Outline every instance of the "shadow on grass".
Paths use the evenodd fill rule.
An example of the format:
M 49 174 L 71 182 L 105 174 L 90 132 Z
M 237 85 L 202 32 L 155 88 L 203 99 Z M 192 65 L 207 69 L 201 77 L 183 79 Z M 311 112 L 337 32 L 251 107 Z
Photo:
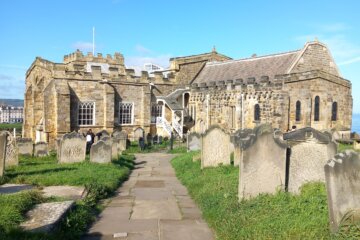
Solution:
M 28 171 L 20 171 L 15 173 L 7 172 L 6 175 L 7 177 L 14 178 L 20 175 L 22 176 L 26 175 L 27 176 L 41 174 L 51 173 L 55 173 L 63 171 L 73 171 L 78 169 L 76 168 L 57 168 L 55 169 L 46 169 L 42 170 Z

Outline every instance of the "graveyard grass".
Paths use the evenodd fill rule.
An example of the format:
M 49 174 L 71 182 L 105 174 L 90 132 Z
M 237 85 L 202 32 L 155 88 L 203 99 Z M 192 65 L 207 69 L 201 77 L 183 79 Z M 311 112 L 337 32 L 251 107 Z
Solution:
M 329 229 L 326 190 L 324 184 L 320 183 L 312 183 L 304 185 L 300 195 L 296 196 L 288 193 L 280 192 L 274 195 L 264 194 L 250 200 L 238 202 L 238 183 L 239 171 L 237 167 L 229 166 L 222 166 L 215 168 L 208 168 L 201 170 L 199 161 L 193 163 L 192 159 L 193 155 L 199 153 L 191 152 L 176 157 L 172 160 L 172 164 L 180 181 L 186 186 L 190 194 L 202 211 L 205 219 L 209 225 L 216 233 L 217 239 L 226 240 L 251 239 L 352 239 L 360 238 L 359 227 L 353 227 L 343 230 L 338 235 L 331 235 Z
M 83 234 L 87 227 L 95 218 L 96 214 L 100 212 L 101 206 L 98 201 L 111 195 L 118 187 L 121 183 L 125 181 L 134 165 L 134 155 L 122 155 L 111 163 L 107 164 L 103 164 L 91 163 L 87 161 L 81 163 L 67 164 L 58 164 L 54 154 L 44 158 L 26 157 L 20 157 L 20 166 L 8 168 L 2 182 L 13 183 L 25 183 L 40 186 L 65 185 L 84 186 L 88 189 L 88 194 L 86 198 L 76 202 L 76 206 L 62 222 L 59 228 L 52 235 L 26 233 L 19 230 L 18 225 L 24 218 L 24 213 L 36 204 L 45 201 L 53 201 L 57 199 L 42 199 L 37 191 L 30 191 L 18 194 L 12 194 L 11 197 L 6 195 L 0 196 L 0 239 L 77 239 Z M 13 212 L 11 209 L 17 209 Z

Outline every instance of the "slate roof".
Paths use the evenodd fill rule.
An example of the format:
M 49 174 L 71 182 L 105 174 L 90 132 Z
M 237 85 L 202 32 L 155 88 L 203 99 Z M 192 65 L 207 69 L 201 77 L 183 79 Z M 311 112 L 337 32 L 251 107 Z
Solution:
M 270 81 L 276 76 L 274 75 L 286 74 L 294 62 L 301 52 L 301 50 L 297 50 L 295 51 L 270 55 L 236 60 L 232 60 L 221 62 L 208 62 L 198 76 L 194 79 L 193 83 L 212 82 L 231 80 L 242 79 L 246 82 L 246 79 L 255 77 L 257 82 L 261 81 L 260 80 L 261 76 L 269 76 Z
M 183 108 L 181 104 L 177 101 L 177 98 L 183 94 L 184 92 L 188 92 L 190 90 L 186 89 L 178 89 L 166 96 L 159 96 L 158 95 L 157 100 L 164 100 L 169 107 L 173 110 L 182 110 Z

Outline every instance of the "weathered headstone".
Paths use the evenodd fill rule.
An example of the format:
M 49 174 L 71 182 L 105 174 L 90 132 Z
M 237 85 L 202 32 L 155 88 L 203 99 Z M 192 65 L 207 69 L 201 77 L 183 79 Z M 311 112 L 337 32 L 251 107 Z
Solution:
M 62 137 L 62 138 L 60 142 L 59 147 L 58 161 L 61 163 L 70 163 L 81 162 L 85 160 L 86 154 L 86 140 L 81 134 L 74 132 L 66 134 Z
M 230 165 L 230 135 L 224 131 L 224 130 L 217 126 L 211 126 L 201 137 L 201 168 L 208 167 L 215 167 L 221 164 L 226 165 Z
M 284 188 L 286 167 L 286 151 L 287 145 L 281 138 L 281 132 L 273 131 L 271 125 L 265 124 L 255 128 L 252 133 L 239 140 L 241 142 L 236 145 L 240 145 L 242 153 L 242 157 L 240 158 L 239 185 L 239 199 L 248 199 L 262 193 L 268 193 L 273 194 L 278 190 Z
M 91 162 L 102 163 L 110 163 L 112 159 L 112 147 L 109 143 L 102 140 L 100 140 L 91 146 L 90 155 L 90 160 Z
M 231 135 L 231 141 L 234 147 L 234 166 L 239 166 L 242 152 L 241 148 L 240 143 L 244 142 L 239 140 L 241 139 L 245 139 L 245 138 L 250 136 L 253 132 L 253 130 L 251 129 L 240 129 Z
M 127 144 L 128 135 L 126 131 L 115 131 L 113 134 L 113 138 L 118 139 L 119 141 L 119 146 L 118 146 L 120 151 L 122 151 L 126 150 Z M 122 152 L 118 153 L 121 154 L 121 153 Z
M 325 182 L 325 177 L 323 167 L 327 162 L 330 159 L 337 153 L 337 144 L 332 141 L 332 136 L 329 134 L 320 132 L 312 128 L 308 127 L 284 134 L 284 140 L 287 140 L 290 148 L 290 152 L 288 182 L 287 188 L 289 192 L 296 193 L 300 193 L 300 187 L 307 182 L 316 181 Z
M 11 132 L 6 132 L 7 134 L 7 143 L 6 152 L 5 165 L 6 167 L 11 166 L 17 166 L 19 162 L 18 157 L 18 149 L 16 141 L 16 140 Z
M 34 149 L 34 156 L 37 157 L 41 157 L 48 156 L 48 147 L 47 143 L 43 142 L 37 142 L 36 144 L 35 142 Z
M 0 134 L 0 177 L 2 177 L 4 173 L 5 167 L 6 148 L 7 144 L 7 133 L 3 131 L 1 131 Z
M 196 151 L 201 149 L 201 135 L 198 133 L 191 133 L 187 135 L 187 150 L 190 151 Z
M 20 138 L 16 139 L 16 140 L 18 148 L 19 155 L 30 156 L 34 155 L 33 154 L 34 145 L 32 139 L 30 138 Z
M 143 129 L 139 127 L 140 128 L 135 129 L 134 134 L 134 139 L 132 140 L 137 141 L 138 141 L 140 137 L 143 137 L 144 139 L 144 131 Z
M 336 232 L 340 225 L 351 223 L 355 220 L 359 220 L 360 206 L 360 158 L 359 154 L 350 150 L 348 150 L 343 153 L 338 154 L 327 163 L 324 168 L 325 173 L 328 203 L 330 222 L 330 227 L 332 232 Z
M 102 130 L 96 134 L 97 140 L 97 141 L 101 140 L 105 137 L 110 137 L 109 131 L 108 133 L 105 129 L 103 130 Z
M 353 148 L 356 150 L 360 150 L 360 143 L 355 140 L 354 140 L 353 144 Z

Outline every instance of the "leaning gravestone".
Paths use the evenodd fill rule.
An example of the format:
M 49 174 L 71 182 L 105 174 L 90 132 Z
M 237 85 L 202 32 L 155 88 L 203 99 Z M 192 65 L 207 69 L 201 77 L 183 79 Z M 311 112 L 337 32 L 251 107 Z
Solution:
M 34 147 L 33 142 L 31 138 L 20 138 L 16 139 L 18 150 L 19 155 L 27 156 L 31 156 L 33 155 L 33 151 Z
M 112 159 L 112 147 L 110 143 L 102 140 L 100 140 L 91 146 L 90 153 L 90 160 L 91 162 L 102 163 L 110 163 Z
M 262 193 L 268 193 L 272 194 L 284 187 L 286 167 L 286 151 L 287 145 L 281 138 L 281 132 L 274 132 L 271 125 L 266 124 L 256 127 L 253 131 L 253 133 L 246 135 L 243 139 L 239 139 L 237 145 L 241 145 L 242 158 L 240 158 L 239 185 L 239 199 L 248 199 Z
M 215 167 L 221 164 L 226 165 L 230 165 L 230 135 L 224 131 L 224 130 L 217 126 L 211 126 L 201 137 L 201 168 L 208 167 Z
M 334 141 L 333 143 L 331 134 L 323 133 L 309 127 L 290 132 L 284 134 L 284 139 L 287 140 L 289 147 L 291 147 L 290 154 L 289 165 L 288 184 L 287 188 L 289 192 L 296 193 L 300 193 L 300 187 L 307 182 L 316 181 L 325 182 L 325 175 L 322 167 L 327 163 L 328 160 L 335 156 L 337 152 L 337 145 Z
M 201 149 L 201 135 L 198 133 L 189 133 L 191 134 L 187 135 L 187 150 L 190 151 L 196 151 Z
M 3 131 L 1 131 L 0 134 L 0 177 L 2 177 L 4 173 L 5 167 L 6 148 L 7 144 L 7 133 Z
M 48 156 L 48 147 L 47 143 L 43 142 L 37 142 L 36 144 L 35 142 L 34 149 L 34 156 L 37 157 L 41 157 Z
M 340 225 L 345 225 L 353 223 L 354 220 L 359 220 L 360 208 L 360 158 L 359 153 L 349 150 L 348 150 L 343 153 L 338 154 L 327 163 L 324 168 L 325 172 L 326 184 L 331 231 L 336 232 Z
M 7 134 L 7 141 L 6 154 L 5 163 L 6 167 L 11 166 L 17 166 L 19 162 L 18 157 L 18 149 L 17 145 L 16 140 L 10 132 L 6 132 Z
M 70 132 L 72 133 L 65 134 L 62 138 L 59 144 L 59 147 L 58 152 L 59 150 L 58 159 L 59 163 L 70 163 L 81 162 L 85 160 L 86 154 L 86 139 L 80 134 L 76 132 Z

